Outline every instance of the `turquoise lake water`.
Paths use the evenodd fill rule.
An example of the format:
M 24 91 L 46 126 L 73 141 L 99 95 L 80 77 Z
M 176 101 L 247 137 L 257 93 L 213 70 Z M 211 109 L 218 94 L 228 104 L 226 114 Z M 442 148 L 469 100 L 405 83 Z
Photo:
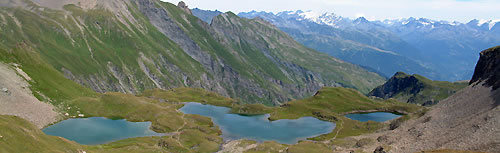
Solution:
M 149 129 L 151 122 L 131 122 L 124 120 L 114 120 L 101 117 L 93 117 L 91 118 L 85 118 L 71 119 L 65 120 L 41 130 L 46 134 L 50 135 L 63 137 L 81 144 L 89 145 L 102 144 L 118 140 L 135 137 L 154 136 L 160 136 L 164 134 L 154 132 Z
M 192 102 L 187 104 L 179 110 L 187 114 L 196 114 L 212 118 L 213 122 L 221 128 L 222 132 L 222 137 L 226 140 L 246 139 L 260 141 L 269 141 L 273 140 L 285 144 L 292 144 L 296 143 L 300 140 L 304 140 L 307 138 L 314 137 L 323 134 L 330 133 L 335 127 L 335 123 L 323 121 L 312 117 L 303 117 L 298 119 L 292 120 L 285 119 L 273 121 L 272 122 L 267 119 L 269 115 L 244 116 L 230 113 L 230 108 L 207 105 Z
M 363 122 L 370 121 L 368 120 L 379 122 L 383 122 L 397 118 L 401 116 L 393 113 L 383 112 L 374 112 L 372 113 L 365 113 L 349 114 L 345 115 L 346 117 L 351 119 L 353 120 L 357 120 Z

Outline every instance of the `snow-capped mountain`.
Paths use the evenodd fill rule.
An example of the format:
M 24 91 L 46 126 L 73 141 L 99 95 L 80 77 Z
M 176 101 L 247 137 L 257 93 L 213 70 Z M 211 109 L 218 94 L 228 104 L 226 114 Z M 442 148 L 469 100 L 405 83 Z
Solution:
M 298 41 L 309 47 L 353 63 L 370 68 L 387 76 L 391 76 L 394 72 L 401 71 L 421 74 L 431 79 L 452 81 L 469 79 L 479 56 L 478 52 L 493 46 L 500 45 L 500 20 L 473 20 L 467 23 L 452 21 L 444 21 L 421 18 L 388 19 L 384 20 L 370 21 L 363 17 L 352 19 L 332 13 L 319 13 L 312 11 L 286 11 L 277 13 L 252 11 L 239 13 L 240 17 L 252 18 L 259 17 L 272 23 Z
M 450 27 L 454 27 L 467 26 L 470 28 L 474 28 L 479 29 L 485 31 L 491 31 L 494 26 L 498 23 L 500 23 L 500 19 L 498 20 L 486 20 L 482 19 L 480 20 L 476 19 L 472 20 L 467 23 L 463 23 L 455 21 L 451 22 L 442 20 L 440 21 L 423 18 L 418 18 L 418 19 L 411 17 L 410 18 L 398 19 L 378 21 L 373 21 L 375 22 L 382 25 L 390 27 L 397 26 L 416 26 L 420 28 L 433 28 L 445 26 Z
M 417 59 L 412 59 L 405 57 L 420 57 L 419 53 L 416 49 L 383 26 L 373 23 L 362 17 L 353 20 L 330 13 L 314 13 L 311 11 L 289 11 L 277 13 L 263 12 L 254 12 L 240 13 L 239 16 L 250 18 L 259 17 L 269 21 L 293 37 L 293 38 L 307 46 L 317 50 L 356 64 L 369 68 L 386 76 L 392 76 L 395 72 L 400 71 L 423 74 L 437 78 L 439 77 L 437 73 L 419 63 Z
M 342 22 L 342 21 L 346 19 L 333 13 L 319 13 L 311 11 L 303 11 L 297 10 L 299 11 L 289 11 L 277 13 L 276 15 L 281 17 L 288 18 L 295 18 L 300 21 L 301 20 L 305 20 L 313 22 L 319 24 L 330 25 L 328 26 L 338 27 L 338 24 Z

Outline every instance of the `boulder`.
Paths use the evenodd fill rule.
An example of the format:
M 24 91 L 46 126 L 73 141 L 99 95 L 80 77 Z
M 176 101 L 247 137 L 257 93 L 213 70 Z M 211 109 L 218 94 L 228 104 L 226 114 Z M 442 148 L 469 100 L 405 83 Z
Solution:
M 378 142 L 387 142 L 389 138 L 389 136 L 385 135 L 381 136 L 380 135 L 377 139 Z
M 374 151 L 374 153 L 387 153 L 382 149 L 385 149 L 381 146 L 378 146 Z

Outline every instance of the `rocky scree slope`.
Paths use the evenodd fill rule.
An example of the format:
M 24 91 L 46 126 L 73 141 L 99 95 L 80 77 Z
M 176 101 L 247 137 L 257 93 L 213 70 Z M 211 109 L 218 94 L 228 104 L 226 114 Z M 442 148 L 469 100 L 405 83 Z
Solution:
M 250 103 L 263 103 L 271 105 L 311 95 L 322 86 L 343 86 L 357 89 L 364 93 L 368 93 L 373 88 L 383 83 L 383 78 L 358 66 L 333 58 L 304 47 L 273 26 L 260 20 L 242 19 L 231 13 L 222 14 L 217 21 L 209 25 L 191 14 L 187 6 L 178 7 L 172 4 L 155 0 L 144 0 L 132 1 L 124 0 L 102 1 L 93 0 L 87 1 L 80 0 L 66 1 L 57 5 L 50 5 L 59 2 L 54 0 L 40 0 L 32 1 L 12 0 L 6 3 L 0 3 L 0 48 L 6 51 L 1 55 L 14 56 L 10 51 L 19 46 L 27 48 L 68 78 L 80 84 L 99 92 L 117 91 L 127 93 L 139 93 L 147 89 L 157 88 L 166 89 L 181 87 L 203 88 Z
M 468 82 L 458 82 L 436 81 L 430 80 L 422 76 L 416 74 L 412 75 L 409 75 L 403 72 L 398 72 L 392 77 L 384 84 L 378 87 L 371 91 L 368 95 L 386 99 L 393 98 L 403 102 L 419 104 L 424 105 L 432 105 L 437 104 L 441 100 L 447 98 L 468 85 Z
M 392 146 L 391 152 L 413 152 L 425 150 L 444 149 L 449 149 L 470 150 L 488 152 L 500 152 L 500 107 L 500 90 L 494 88 L 500 81 L 496 76 L 498 75 L 500 51 L 499 47 L 495 47 L 482 52 L 477 66 L 475 70 L 474 77 L 471 81 L 471 85 L 467 87 L 432 107 L 432 109 L 423 116 L 415 120 L 408 121 L 394 131 L 386 135 L 390 138 L 384 142 Z

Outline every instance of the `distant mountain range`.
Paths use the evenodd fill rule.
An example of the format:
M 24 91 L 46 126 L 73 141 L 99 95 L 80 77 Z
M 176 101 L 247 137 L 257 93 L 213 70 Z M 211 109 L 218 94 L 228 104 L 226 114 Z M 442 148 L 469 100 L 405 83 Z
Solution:
M 369 21 L 363 17 L 358 18 L 354 20 L 331 13 L 318 13 L 311 11 L 288 11 L 276 13 L 251 11 L 239 13 L 240 17 L 251 18 L 259 17 L 272 23 L 306 46 L 339 58 L 343 60 L 357 64 L 388 77 L 399 71 L 414 74 L 420 74 L 434 80 L 458 81 L 471 78 L 473 68 L 479 57 L 478 51 L 500 44 L 500 20 L 473 20 L 467 23 L 439 21 L 422 18 L 412 18 L 377 21 Z M 195 15 L 200 14 L 208 14 L 199 9 Z M 203 17 L 205 21 L 209 22 L 211 18 Z
M 330 13 L 321 14 L 310 11 L 299 11 L 280 12 L 276 14 L 263 12 L 255 12 L 239 13 L 240 16 L 249 18 L 260 17 L 270 21 L 288 33 L 298 41 L 307 46 L 340 58 L 347 61 L 374 69 L 388 76 L 399 70 L 409 73 L 418 73 L 435 80 L 441 80 L 454 81 L 467 79 L 471 77 L 473 68 L 478 59 L 479 51 L 500 44 L 500 26 L 499 21 L 487 21 L 473 20 L 468 23 L 438 21 L 422 18 L 411 18 L 395 20 L 369 21 L 362 17 L 353 20 Z

